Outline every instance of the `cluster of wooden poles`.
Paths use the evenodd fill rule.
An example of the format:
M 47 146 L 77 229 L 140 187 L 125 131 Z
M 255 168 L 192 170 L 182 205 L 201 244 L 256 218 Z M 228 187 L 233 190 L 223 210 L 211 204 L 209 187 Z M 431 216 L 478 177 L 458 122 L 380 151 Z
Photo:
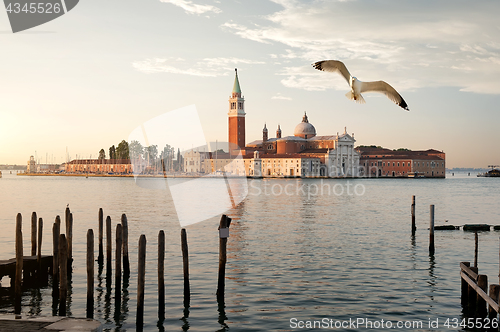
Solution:
M 24 263 L 29 262 L 30 257 L 23 256 L 22 216 L 19 212 L 16 218 L 16 237 L 15 242 L 16 260 L 16 264 L 14 284 L 14 306 L 16 316 L 21 313 L 21 306 L 22 286 L 28 286 L 30 280 L 35 279 L 38 284 L 46 282 L 49 274 L 52 274 L 54 291 L 53 296 L 59 299 L 59 312 L 61 316 L 66 316 L 66 305 L 68 280 L 71 280 L 72 263 L 73 217 L 68 206 L 65 211 L 65 222 L 66 234 L 60 234 L 61 224 L 60 216 L 56 216 L 53 226 L 53 256 L 41 256 L 42 249 L 43 219 L 41 218 L 37 219 L 36 211 L 32 213 L 31 226 L 31 256 L 37 256 L 36 268 L 30 268 Z M 51 263 L 45 263 L 47 257 Z M 59 283 L 59 291 L 55 290 Z
M 492 319 L 496 319 L 500 310 L 499 302 L 500 300 L 500 285 L 496 284 L 490 284 L 488 288 L 488 279 L 487 275 L 481 275 L 478 271 L 478 234 L 476 230 L 475 238 L 474 267 L 468 262 L 460 262 L 461 288 L 461 302 L 466 316 L 478 318 L 488 318 L 489 322 L 493 323 Z M 434 223 L 434 215 L 435 209 L 434 205 L 430 205 L 429 243 L 429 254 L 433 256 L 435 252 L 434 235 L 435 226 Z M 414 236 L 416 231 L 415 218 L 415 196 L 412 196 L 411 214 L 412 218 L 412 235 Z M 497 327 L 493 329 L 498 330 L 498 321 L 494 321 Z
M 487 275 L 479 274 L 478 267 L 478 235 L 476 231 L 475 236 L 475 243 L 474 266 L 471 266 L 470 262 L 460 262 L 461 288 L 461 301 L 464 313 L 468 317 L 473 317 L 481 319 L 489 318 L 489 327 L 494 330 L 498 331 L 498 322 L 497 318 L 500 311 L 499 301 L 500 299 L 500 285 L 496 284 L 490 284 L 488 288 L 488 279 Z
M 435 253 L 434 234 L 434 217 L 435 207 L 434 205 L 430 205 L 430 213 L 429 234 L 429 254 L 432 255 Z M 416 211 L 415 213 L 416 207 L 416 198 L 414 194 L 412 197 L 411 211 L 412 227 L 411 225 L 412 236 L 415 236 L 416 230 Z
M 50 267 L 53 283 L 53 297 L 59 300 L 58 316 L 66 316 L 66 307 L 68 288 L 68 280 L 71 280 L 71 275 L 73 258 L 72 254 L 73 242 L 73 216 L 67 206 L 65 213 L 66 234 L 61 234 L 61 222 L 60 217 L 56 216 L 53 226 L 53 250 L 52 263 Z M 128 278 L 130 274 L 130 264 L 128 246 L 128 223 L 126 215 L 122 214 L 120 223 L 116 224 L 115 249 L 115 292 L 118 297 L 121 291 L 122 274 Z M 98 214 L 98 263 L 102 265 L 104 261 L 104 227 L 106 232 L 106 276 L 107 282 L 111 282 L 112 274 L 112 236 L 111 219 L 108 215 L 104 223 L 104 217 L 102 207 Z M 146 261 L 146 237 L 143 233 L 139 238 L 138 249 L 138 270 L 136 329 L 141 331 L 143 327 Z M 219 305 L 224 305 L 225 275 L 227 241 L 231 219 L 225 215 L 221 216 L 219 227 L 219 266 L 217 290 L 216 294 Z M 94 268 L 95 264 L 94 247 L 94 229 L 88 229 L 87 234 L 86 266 L 87 270 L 87 293 L 86 314 L 87 318 L 93 318 L 94 312 Z M 18 213 L 16 224 L 16 263 L 15 286 L 15 314 L 21 314 L 21 284 L 27 280 L 23 275 L 22 216 Z M 165 232 L 161 229 L 158 234 L 158 318 L 161 320 L 165 319 L 165 289 L 164 270 L 165 248 Z M 189 262 L 187 236 L 186 229 L 181 228 L 181 248 L 183 260 L 184 290 L 184 307 L 188 308 L 190 303 Z M 41 217 L 38 222 L 38 257 L 41 257 L 41 249 L 43 226 L 43 221 Z M 36 215 L 34 211 L 32 226 L 32 251 L 36 250 L 36 224 Z M 46 268 L 45 275 L 49 274 Z
M 122 213 L 121 223 L 116 226 L 115 273 L 115 292 L 119 295 L 121 287 L 122 265 L 123 258 L 123 274 L 129 275 L 130 269 L 128 250 L 128 224 L 126 215 Z M 143 328 L 146 261 L 146 237 L 143 233 L 139 238 L 138 245 L 138 271 L 136 328 L 139 332 Z M 228 229 L 232 219 L 222 214 L 219 226 L 220 235 L 219 246 L 219 263 L 217 297 L 219 304 L 224 303 L 225 273 L 228 230 L 225 235 L 223 231 Z M 87 318 L 93 318 L 94 282 L 94 232 L 90 228 L 87 232 Z M 165 232 L 161 229 L 158 234 L 158 318 L 161 320 L 165 319 L 165 289 L 164 270 L 165 248 Z M 189 261 L 187 235 L 186 229 L 181 228 L 181 248 L 183 260 L 184 294 L 184 307 L 188 308 L 190 304 Z M 106 278 L 111 279 L 112 265 L 111 220 L 109 215 L 106 219 L 106 259 L 107 273 Z M 103 250 L 103 216 L 102 209 L 99 209 L 99 252 L 98 261 L 102 262 L 104 257 Z

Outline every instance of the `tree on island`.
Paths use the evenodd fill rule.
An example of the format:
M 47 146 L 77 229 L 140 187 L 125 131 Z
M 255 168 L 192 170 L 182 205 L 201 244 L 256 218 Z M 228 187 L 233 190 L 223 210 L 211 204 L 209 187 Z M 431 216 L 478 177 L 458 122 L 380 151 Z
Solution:
M 109 159 L 116 159 L 116 150 L 114 145 L 112 145 L 109 149 Z
M 129 145 L 129 154 L 131 159 L 135 160 L 139 160 L 143 154 L 144 150 L 143 146 L 136 140 L 132 140 Z
M 99 152 L 99 156 L 98 158 L 99 160 L 106 159 L 105 150 L 103 149 L 102 148 Z
M 130 159 L 129 152 L 129 147 L 128 142 L 127 142 L 124 140 L 122 140 L 118 145 L 116 149 L 116 157 L 119 159 Z
M 162 169 L 166 171 L 170 171 L 173 167 L 173 161 L 174 157 L 175 149 L 168 144 L 167 143 L 160 155 L 160 157 L 162 165 Z
M 151 167 L 156 167 L 156 162 L 158 158 L 158 152 L 157 145 L 152 145 L 144 148 L 144 156 L 147 161 L 148 161 L 148 165 Z
M 177 156 L 175 170 L 178 171 L 183 171 L 184 161 L 184 159 L 180 152 L 180 150 L 178 147 Z

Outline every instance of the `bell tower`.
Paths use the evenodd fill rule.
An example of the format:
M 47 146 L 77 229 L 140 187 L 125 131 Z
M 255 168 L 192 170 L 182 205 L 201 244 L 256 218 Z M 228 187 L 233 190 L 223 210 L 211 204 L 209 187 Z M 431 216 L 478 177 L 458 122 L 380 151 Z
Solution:
M 237 73 L 237 69 L 235 69 L 235 78 L 232 93 L 229 99 L 228 126 L 228 142 L 237 145 L 241 149 L 245 149 L 245 121 L 244 100 L 242 96 L 238 77 Z

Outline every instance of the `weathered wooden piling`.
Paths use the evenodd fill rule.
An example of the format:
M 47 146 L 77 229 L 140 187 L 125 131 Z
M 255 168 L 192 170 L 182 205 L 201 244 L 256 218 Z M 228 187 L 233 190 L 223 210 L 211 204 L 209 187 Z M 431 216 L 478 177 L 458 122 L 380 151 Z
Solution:
M 489 295 L 492 300 L 498 304 L 499 302 L 500 285 L 491 284 L 489 287 Z M 489 307 L 489 311 L 488 316 L 490 319 L 490 321 L 493 321 L 491 320 L 496 319 L 498 314 L 494 308 L 490 305 Z
M 500 289 L 500 285 L 490 285 L 488 294 L 488 279 L 486 275 L 479 275 L 477 267 L 470 267 L 470 262 L 461 262 L 460 265 L 461 270 L 460 274 L 462 283 L 461 287 L 462 293 L 462 304 L 465 316 L 468 317 L 484 318 L 488 315 L 490 321 L 494 318 L 496 319 L 500 309 L 498 301 Z M 496 326 L 494 330 L 499 331 Z M 487 311 L 487 304 L 489 308 Z
M 68 234 L 69 230 L 69 216 L 71 212 L 70 211 L 69 206 L 67 206 L 65 210 L 65 224 L 66 234 Z
M 137 332 L 143 330 L 144 303 L 144 298 L 145 276 L 146 252 L 146 239 L 145 234 L 141 235 L 139 240 L 138 257 L 138 276 L 137 299 L 137 304 L 136 327 Z
M 87 297 L 86 318 L 93 318 L 93 314 L 94 310 L 93 308 L 94 304 L 94 235 L 92 229 L 88 229 L 87 236 L 87 257 L 86 261 L 87 269 Z
M 474 267 L 478 268 L 478 234 L 476 230 L 475 235 L 475 243 L 474 260 Z
M 68 270 L 67 270 L 69 275 L 71 274 L 73 257 L 72 259 L 72 249 L 73 229 L 73 214 L 69 213 L 67 229 L 66 237 L 68 254 L 67 260 Z
M 129 253 L 128 252 L 128 223 L 127 218 L 125 214 L 122 214 L 121 220 L 122 226 L 122 230 L 123 256 L 123 271 L 124 275 L 129 275 L 130 273 Z
M 184 288 L 184 307 L 189 307 L 190 303 L 190 294 L 189 271 L 189 258 L 188 253 L 187 234 L 185 228 L 181 229 L 181 246 L 183 261 Z
M 158 236 L 158 316 L 159 320 L 165 319 L 165 291 L 164 270 L 165 248 L 165 234 L 163 230 L 160 230 Z
M 21 314 L 21 306 L 22 284 L 23 262 L 23 248 L 22 225 L 22 215 L 18 212 L 16 219 L 16 236 L 15 240 L 16 262 L 15 285 L 15 314 L 17 315 Z
M 462 306 L 467 306 L 468 302 L 468 290 L 469 286 L 465 279 L 463 278 L 461 278 L 461 302 Z M 460 263 L 466 266 L 466 267 L 470 267 L 470 262 L 462 262 Z
M 120 296 L 121 290 L 122 262 L 122 225 L 117 223 L 116 228 L 116 239 L 115 262 L 115 291 L 117 299 Z
M 411 212 L 412 218 L 412 235 L 415 235 L 416 230 L 415 213 L 416 203 L 415 205 L 416 200 L 415 199 L 415 195 L 413 195 L 412 198 Z
M 476 290 L 470 285 L 468 285 L 468 302 L 467 306 L 470 313 L 472 311 L 476 309 L 477 294 Z M 478 272 L 478 268 L 474 267 L 470 267 L 470 270 L 476 274 L 477 276 Z
M 98 263 L 102 263 L 104 259 L 103 244 L 103 212 L 102 208 L 99 209 L 98 218 L 98 251 L 99 249 L 98 258 Z
M 111 280 L 112 272 L 112 245 L 111 240 L 112 242 L 111 235 L 111 220 L 110 216 L 107 216 L 106 221 L 106 271 L 107 279 Z
M 429 252 L 432 256 L 433 255 L 435 251 L 434 238 L 434 205 L 430 205 L 430 218 L 429 237 Z
M 38 277 L 44 279 L 45 279 L 47 274 L 46 272 L 48 271 L 42 271 L 42 267 L 41 252 L 42 245 L 43 225 L 43 219 L 39 217 L 38 224 L 38 232 L 37 259 L 37 265 Z
M 229 226 L 231 221 L 232 220 L 223 214 L 220 220 L 219 231 L 219 260 L 218 281 L 218 285 L 216 293 L 218 301 L 224 301 L 225 285 L 225 269 L 227 258 L 227 239 L 229 235 Z
M 479 317 L 486 317 L 487 313 L 487 307 L 486 302 L 479 293 L 476 296 L 476 316 Z M 488 288 L 488 280 L 487 275 L 478 275 L 477 285 L 480 288 L 485 292 L 487 292 Z
M 31 222 L 31 256 L 35 256 L 37 251 L 36 252 L 37 242 L 37 216 L 36 212 L 34 212 L 32 213 Z
M 59 280 L 59 246 L 60 226 L 61 222 L 60 221 L 60 217 L 56 215 L 55 221 L 53 225 L 53 266 L 52 270 L 53 274 L 54 286 L 55 288 L 57 284 L 57 280 Z M 57 294 L 57 292 L 54 293 Z
M 59 316 L 66 316 L 67 287 L 67 265 L 68 256 L 67 242 L 65 234 L 60 234 L 59 239 L 59 273 L 60 271 L 59 278 L 60 281 L 59 286 Z

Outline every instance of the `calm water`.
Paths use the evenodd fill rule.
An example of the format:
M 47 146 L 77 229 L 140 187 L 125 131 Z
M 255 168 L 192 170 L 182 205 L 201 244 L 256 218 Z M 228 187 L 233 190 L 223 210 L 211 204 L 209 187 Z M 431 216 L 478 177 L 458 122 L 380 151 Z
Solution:
M 127 213 L 129 224 L 131 277 L 116 306 L 114 288 L 108 289 L 103 278 L 96 279 L 95 318 L 101 321 L 107 330 L 135 331 L 137 272 L 137 243 L 141 233 L 147 236 L 145 331 L 291 331 L 290 320 L 320 320 L 324 318 L 339 320 L 362 318 L 374 321 L 423 321 L 424 330 L 428 330 L 428 319 L 440 320 L 439 330 L 446 318 L 461 318 L 459 261 L 473 261 L 474 234 L 461 231 L 436 231 L 436 255 L 430 258 L 428 252 L 428 236 L 429 204 L 436 205 L 436 224 L 462 225 L 468 223 L 500 224 L 498 201 L 500 194 L 500 179 L 489 179 L 457 174 L 446 179 L 274 180 L 249 180 L 249 195 L 242 204 L 226 213 L 233 218 L 228 246 L 225 312 L 219 312 L 215 296 L 218 262 L 218 217 L 187 227 L 189 247 L 191 282 L 191 307 L 185 312 L 182 303 L 182 258 L 180 248 L 180 228 L 173 203 L 167 191 L 141 188 L 128 178 L 19 177 L 5 173 L 0 182 L 0 199 L 2 206 L 0 214 L 0 259 L 14 257 L 15 214 L 23 213 L 24 252 L 30 251 L 30 218 L 33 210 L 44 219 L 43 254 L 52 254 L 52 224 L 56 215 L 62 215 L 68 203 L 74 216 L 74 268 L 68 311 L 74 317 L 85 317 L 86 285 L 85 253 L 87 228 L 93 228 L 97 237 L 98 208 L 102 207 L 105 215 L 111 216 L 114 228 L 122 213 Z M 492 231 L 479 234 L 479 270 L 489 276 L 490 282 L 497 282 L 499 233 Z M 166 321 L 157 323 L 157 234 L 162 228 L 166 234 Z M 26 291 L 23 297 L 23 315 L 52 315 L 51 288 Z M 417 235 L 412 240 L 410 208 L 412 194 L 417 196 Z M 3 298 L 0 312 L 13 312 L 13 307 Z M 4 277 L 3 286 L 9 283 Z

